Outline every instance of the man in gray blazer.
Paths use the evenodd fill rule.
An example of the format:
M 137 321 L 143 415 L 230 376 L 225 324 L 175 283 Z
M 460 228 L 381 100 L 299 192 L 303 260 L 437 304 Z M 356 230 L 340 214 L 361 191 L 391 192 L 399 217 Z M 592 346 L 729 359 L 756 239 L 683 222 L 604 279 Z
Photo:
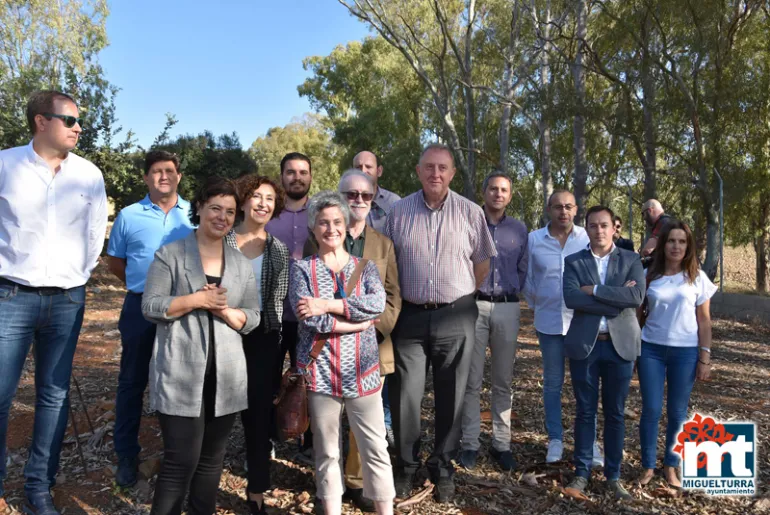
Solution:
M 569 360 L 576 405 L 574 462 L 576 469 L 576 478 L 566 487 L 582 492 L 587 485 L 590 476 L 601 377 L 601 393 L 605 424 L 604 436 L 605 458 L 604 474 L 616 499 L 628 499 L 632 497 L 619 481 L 625 434 L 624 406 L 633 372 L 633 363 L 640 354 L 641 345 L 640 330 L 635 309 L 643 303 L 645 279 L 639 256 L 632 252 L 618 248 L 613 244 L 614 214 L 608 207 L 596 206 L 587 210 L 586 227 L 590 242 L 589 248 L 568 256 L 565 260 L 563 279 L 563 293 L 566 306 L 575 312 L 565 339 L 565 354 Z

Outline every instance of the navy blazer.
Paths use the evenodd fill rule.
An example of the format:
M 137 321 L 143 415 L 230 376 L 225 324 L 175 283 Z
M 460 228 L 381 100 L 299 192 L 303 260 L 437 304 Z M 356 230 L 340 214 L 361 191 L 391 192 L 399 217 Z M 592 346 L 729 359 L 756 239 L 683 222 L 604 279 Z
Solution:
M 642 304 L 645 293 L 645 276 L 639 255 L 616 246 L 610 256 L 604 285 L 601 284 L 599 273 L 594 257 L 588 248 L 565 258 L 563 281 L 563 293 L 566 306 L 575 311 L 565 339 L 565 354 L 569 359 L 584 360 L 592 351 L 596 341 L 602 316 L 606 317 L 611 338 L 616 351 L 624 360 L 633 361 L 641 354 L 641 331 L 636 315 L 636 308 Z M 599 285 L 594 296 L 583 292 L 580 288 L 587 285 Z M 631 288 L 622 285 L 631 279 L 637 284 Z

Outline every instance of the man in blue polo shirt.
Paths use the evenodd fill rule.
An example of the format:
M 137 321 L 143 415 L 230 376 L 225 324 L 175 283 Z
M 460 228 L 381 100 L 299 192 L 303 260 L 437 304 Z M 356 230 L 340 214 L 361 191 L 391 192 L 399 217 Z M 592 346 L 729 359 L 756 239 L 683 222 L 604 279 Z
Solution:
M 151 151 L 145 156 L 144 181 L 150 191 L 144 199 L 121 210 L 110 233 L 108 249 L 108 266 L 111 272 L 126 284 L 127 291 L 119 321 L 122 344 L 122 352 L 116 402 L 116 417 L 114 433 L 114 447 L 119 460 L 115 483 L 124 487 L 132 486 L 137 480 L 140 447 L 138 441 L 144 391 L 148 382 L 149 365 L 153 349 L 156 326 L 143 317 L 141 309 L 142 295 L 148 270 L 156 251 L 164 245 L 187 236 L 193 229 L 190 220 L 190 203 L 179 196 L 177 190 L 182 175 L 179 171 L 179 160 L 176 155 L 165 151 Z

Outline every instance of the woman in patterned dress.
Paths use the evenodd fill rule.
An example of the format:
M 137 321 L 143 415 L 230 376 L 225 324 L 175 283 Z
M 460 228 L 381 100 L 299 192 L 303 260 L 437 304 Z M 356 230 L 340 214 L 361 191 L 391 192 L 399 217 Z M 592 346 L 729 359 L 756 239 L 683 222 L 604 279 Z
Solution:
M 339 193 L 326 191 L 313 196 L 308 205 L 308 225 L 318 243 L 318 253 L 298 262 L 292 267 L 289 299 L 300 323 L 297 351 L 298 367 L 306 369 L 309 377 L 308 395 L 311 425 L 314 437 L 317 496 L 323 502 L 325 514 L 340 515 L 344 487 L 342 480 L 342 456 L 339 444 L 342 412 L 344 407 L 361 453 L 363 464 L 364 496 L 374 501 L 378 514 L 392 514 L 395 495 L 390 458 L 388 454 L 381 396 L 378 346 L 374 323 L 385 307 L 386 295 L 375 264 L 368 262 L 348 297 L 344 292 L 359 260 L 346 252 L 344 245 L 350 215 L 347 203 Z M 320 338 L 326 342 L 316 361 L 309 358 L 312 346 Z

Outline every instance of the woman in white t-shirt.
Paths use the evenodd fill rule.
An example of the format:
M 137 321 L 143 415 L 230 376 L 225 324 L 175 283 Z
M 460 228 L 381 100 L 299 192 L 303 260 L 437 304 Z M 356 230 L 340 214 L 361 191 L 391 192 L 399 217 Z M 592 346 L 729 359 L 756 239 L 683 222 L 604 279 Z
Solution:
M 711 372 L 711 339 L 710 299 L 718 289 L 698 266 L 694 237 L 689 227 L 681 221 L 671 221 L 660 235 L 654 254 L 654 259 L 648 270 L 648 277 L 646 320 L 639 322 L 643 324 L 641 355 L 638 359 L 638 373 L 643 405 L 640 423 L 640 433 L 643 473 L 641 479 L 643 485 L 649 483 L 654 474 L 659 423 L 663 407 L 664 384 L 667 384 L 667 425 L 663 475 L 668 484 L 675 487 L 682 486 L 677 473 L 680 461 L 679 455 L 673 452 L 676 436 L 686 419 L 691 391 L 695 380 L 708 380 Z

